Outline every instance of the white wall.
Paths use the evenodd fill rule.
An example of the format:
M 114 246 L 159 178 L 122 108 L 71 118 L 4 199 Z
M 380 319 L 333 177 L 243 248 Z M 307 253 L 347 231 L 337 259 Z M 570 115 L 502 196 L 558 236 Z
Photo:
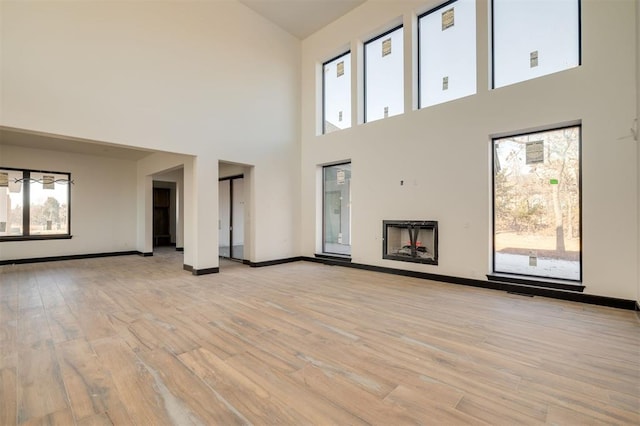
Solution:
M 129 251 L 136 250 L 136 161 L 24 148 L 0 145 L 0 164 L 4 166 L 29 169 L 69 172 L 75 184 L 71 186 L 71 229 L 72 239 L 37 241 L 26 241 L 4 242 L 0 245 L 0 260 Z
M 636 115 L 636 84 L 635 13 L 633 0 L 614 1 L 582 0 L 582 66 L 573 69 L 495 90 L 489 90 L 488 0 L 479 0 L 477 6 L 477 70 L 478 91 L 476 95 L 417 111 L 409 109 L 416 102 L 409 97 L 405 114 L 321 136 L 317 135 L 320 102 L 317 76 L 320 64 L 351 45 L 352 53 L 358 53 L 361 42 L 392 21 L 401 17 L 410 41 L 416 14 L 438 4 L 433 1 L 370 1 L 303 41 L 302 62 L 302 159 L 301 246 L 303 255 L 312 256 L 316 248 L 318 212 L 316 195 L 317 165 L 348 159 L 352 159 L 352 258 L 354 262 L 483 280 L 490 270 L 491 244 L 490 135 L 582 120 L 583 127 L 583 282 L 589 294 L 632 299 L 637 298 L 638 214 L 637 145 L 628 139 L 629 124 Z M 395 262 L 381 259 L 382 219 L 430 219 L 439 221 L 439 266 Z M 415 93 L 411 62 L 405 73 L 406 93 Z M 411 57 L 412 47 L 407 45 L 404 55 Z
M 239 175 L 244 175 L 246 166 L 241 165 L 237 164 L 223 163 L 219 163 L 219 177 L 222 178 L 234 176 Z
M 255 239 L 254 262 L 296 255 L 298 243 L 296 228 L 299 218 L 299 170 L 300 41 L 234 0 L 206 2 L 76 2 L 58 1 L 38 2 L 6 1 L 0 2 L 2 62 L 0 66 L 1 110 L 0 125 L 197 156 L 194 171 L 201 192 L 194 194 L 194 209 L 205 227 L 216 223 L 204 219 L 211 211 L 217 215 L 217 206 L 209 204 L 207 189 L 216 187 L 218 160 L 255 165 Z M 212 266 L 217 260 L 208 259 L 203 267 Z M 185 232 L 191 219 L 185 217 Z M 189 240 L 185 233 L 185 252 Z

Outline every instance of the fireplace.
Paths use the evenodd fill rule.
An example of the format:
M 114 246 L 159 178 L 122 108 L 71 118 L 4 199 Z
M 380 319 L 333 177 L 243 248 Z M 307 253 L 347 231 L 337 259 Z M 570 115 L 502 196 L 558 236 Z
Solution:
M 391 220 L 383 220 L 383 259 L 429 264 L 438 265 L 438 221 L 413 221 Z

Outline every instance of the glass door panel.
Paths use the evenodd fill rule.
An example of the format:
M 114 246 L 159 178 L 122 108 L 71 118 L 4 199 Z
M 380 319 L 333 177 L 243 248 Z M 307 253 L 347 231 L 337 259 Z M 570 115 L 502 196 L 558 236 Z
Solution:
M 230 257 L 231 253 L 230 235 L 231 217 L 230 213 L 231 209 L 231 203 L 230 180 L 219 181 L 219 222 L 218 226 L 219 230 L 219 256 L 224 257 Z
M 232 221 L 232 230 L 231 234 L 232 242 L 232 249 L 230 257 L 237 259 L 244 259 L 244 207 L 245 203 L 244 196 L 244 178 L 235 178 L 231 180 L 230 179 L 232 191 L 231 213 Z
M 351 170 L 351 163 L 342 164 L 324 167 L 323 172 L 323 226 L 324 230 L 323 241 L 323 253 L 345 255 L 351 255 L 351 236 L 350 232 L 351 224 L 351 194 L 350 190 Z

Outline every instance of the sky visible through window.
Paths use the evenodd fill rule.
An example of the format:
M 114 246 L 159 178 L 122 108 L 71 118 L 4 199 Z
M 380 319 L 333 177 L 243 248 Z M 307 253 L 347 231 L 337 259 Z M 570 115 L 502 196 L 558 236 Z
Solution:
M 494 74 L 494 87 L 497 88 L 574 67 L 579 66 L 579 0 L 493 0 Z
M 324 110 L 324 133 L 329 133 L 333 131 L 351 127 L 351 53 L 346 54 L 324 64 L 323 70 Z
M 492 0 L 492 48 L 493 88 L 498 88 L 579 66 L 580 62 L 580 0 Z M 474 0 L 456 0 L 427 13 L 418 18 L 419 32 L 418 46 L 419 64 L 419 109 L 477 93 L 476 21 L 478 17 Z M 364 122 L 370 122 L 404 113 L 404 43 L 403 26 L 364 43 Z M 352 127 L 351 52 L 323 64 L 323 133 Z
M 420 99 L 420 108 L 429 106 L 470 95 L 476 94 L 476 13 L 474 0 L 460 0 L 422 16 L 419 21 Z
M 392 32 L 365 44 L 365 122 L 368 122 L 404 113 L 404 79 L 403 28 L 401 27 Z

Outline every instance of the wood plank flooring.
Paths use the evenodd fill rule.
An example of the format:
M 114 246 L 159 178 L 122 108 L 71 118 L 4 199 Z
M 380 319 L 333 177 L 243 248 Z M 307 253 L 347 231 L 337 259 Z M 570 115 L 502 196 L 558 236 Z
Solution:
M 335 424 L 339 425 L 462 424 L 640 424 L 640 322 L 635 312 L 553 300 L 304 262 L 259 268 L 224 262 L 220 274 L 195 277 L 182 270 L 181 253 L 163 248 L 152 257 L 129 256 L 0 267 L 0 425 L 129 425 Z

